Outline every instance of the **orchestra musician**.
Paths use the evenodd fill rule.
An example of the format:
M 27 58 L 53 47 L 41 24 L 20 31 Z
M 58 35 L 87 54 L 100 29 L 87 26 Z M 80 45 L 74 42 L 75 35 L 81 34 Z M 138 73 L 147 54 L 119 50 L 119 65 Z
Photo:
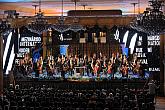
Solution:
M 111 59 L 110 59 L 112 64 L 114 64 L 116 59 L 114 52 L 113 54 L 112 52 L 112 56 Z
M 123 63 L 120 69 L 123 77 L 127 77 L 128 75 L 128 65 L 125 65 Z
M 42 74 L 42 66 L 39 62 L 38 69 L 39 74 Z
M 41 56 L 37 62 L 37 67 L 39 75 L 40 74 L 42 74 L 43 61 L 42 56 Z
M 89 57 L 87 64 L 87 72 L 88 76 L 90 72 L 91 73 L 93 69 L 93 68 L 92 64 L 93 66 L 92 61 L 92 57 Z
M 123 57 L 123 62 L 121 63 L 125 65 L 127 62 L 127 58 L 125 54 Z
M 52 74 L 52 67 L 50 58 L 48 56 L 47 63 L 47 71 L 49 76 L 53 75 Z
M 131 63 L 131 67 L 134 74 L 138 73 L 138 68 L 137 63 L 138 61 L 136 56 L 134 54 L 133 59 L 133 61 Z
M 140 62 L 138 60 L 137 63 L 134 68 L 133 71 L 135 73 L 139 73 L 140 66 Z
M 107 71 L 108 77 L 112 77 L 113 73 L 112 72 L 112 64 L 110 60 L 108 63 L 108 66 Z
M 116 56 L 115 53 L 112 53 L 112 56 L 110 60 L 112 64 L 112 75 L 114 79 L 114 74 L 118 71 L 119 63 L 119 61 Z
M 69 67 L 68 62 L 70 62 L 66 59 L 63 64 L 63 69 L 66 73 L 68 71 Z
M 55 67 L 54 66 L 54 60 L 49 61 L 52 63 L 50 65 L 51 73 L 53 75 Z
M 145 71 L 142 65 L 140 63 L 139 72 L 139 77 L 140 75 L 143 79 L 145 76 Z
M 75 55 L 74 61 L 75 65 L 74 63 L 75 66 L 79 66 L 79 59 L 77 55 Z
M 66 60 L 62 61 L 60 69 L 61 69 L 61 75 L 64 80 L 66 80 L 65 75 L 69 68 L 69 66 L 67 60 L 65 61 Z
M 100 69 L 99 65 L 99 61 L 96 61 L 96 63 L 93 68 L 94 75 L 96 76 L 100 75 L 98 73 L 99 71 L 99 67 Z
M 72 59 L 75 59 L 71 56 L 69 60 L 69 67 L 70 75 L 72 76 L 74 73 L 73 68 L 74 70 L 74 60 Z
M 103 61 L 103 65 L 101 66 L 103 74 L 106 75 L 107 71 L 107 64 L 105 60 Z

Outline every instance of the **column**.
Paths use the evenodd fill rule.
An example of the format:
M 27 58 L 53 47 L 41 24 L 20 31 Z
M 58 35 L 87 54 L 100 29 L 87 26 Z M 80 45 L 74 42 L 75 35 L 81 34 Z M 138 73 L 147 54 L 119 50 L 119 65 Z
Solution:
M 160 38 L 160 87 L 161 95 L 165 95 L 165 79 L 164 81 L 165 77 L 165 74 L 164 76 L 165 72 L 165 68 L 164 70 L 165 66 L 165 57 L 164 56 L 165 52 L 164 54 L 165 50 L 165 42 L 164 44 L 165 40 L 165 37 L 164 39 L 165 35 L 161 35 Z
M 47 34 L 48 33 L 44 32 L 42 38 L 43 36 L 43 42 L 42 40 L 43 44 L 43 59 L 47 57 Z
M 3 94 L 3 59 L 2 61 L 3 57 L 3 39 L 1 35 L 0 38 L 0 96 L 4 95 Z

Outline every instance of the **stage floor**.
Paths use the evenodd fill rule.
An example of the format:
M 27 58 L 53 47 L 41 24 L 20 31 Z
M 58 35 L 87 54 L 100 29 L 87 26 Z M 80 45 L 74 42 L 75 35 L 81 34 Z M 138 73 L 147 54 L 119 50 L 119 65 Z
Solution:
M 48 76 L 48 74 L 46 73 L 40 74 L 39 77 L 35 77 L 35 75 L 34 73 L 28 76 L 24 76 L 16 78 L 15 79 L 15 84 L 19 84 L 21 87 L 25 87 L 25 89 L 28 85 L 29 89 L 31 87 L 38 87 L 44 85 L 58 89 L 103 89 L 120 88 L 124 86 L 122 85 L 128 85 L 129 88 L 143 88 L 147 81 L 148 81 L 147 78 L 149 77 L 146 77 L 148 74 L 143 78 L 138 78 L 136 74 L 129 74 L 128 77 L 122 77 L 122 75 L 118 73 L 116 73 L 115 72 L 114 77 L 110 76 L 103 75 L 103 74 L 98 77 L 94 76 L 91 76 L 86 74 L 82 75 L 78 75 L 74 74 L 75 75 L 69 75 L 71 74 L 67 73 L 66 72 L 65 79 L 62 78 L 60 73 L 56 74 L 51 75 L 53 76 Z M 11 83 L 9 82 L 3 82 L 8 85 Z
M 88 81 L 92 80 L 99 81 L 105 80 L 120 79 L 148 79 L 150 76 L 149 72 L 145 72 L 144 76 L 143 77 L 138 74 L 134 74 L 131 70 L 126 77 L 123 77 L 121 73 L 119 72 L 114 73 L 116 74 L 110 74 L 110 75 L 102 73 L 102 72 L 98 75 L 94 75 L 91 73 L 82 73 L 84 74 L 76 73 L 72 74 L 68 72 L 65 75 L 65 79 L 69 80 L 70 81 Z M 50 79 L 59 80 L 63 80 L 62 76 L 61 78 L 61 73 L 59 73 L 61 72 L 50 75 L 49 76 L 47 72 L 42 73 L 44 74 L 39 74 L 39 78 L 38 76 L 37 78 L 34 72 L 30 74 L 27 76 L 23 76 L 26 77 L 28 79 L 32 79 L 36 78 L 41 79 Z

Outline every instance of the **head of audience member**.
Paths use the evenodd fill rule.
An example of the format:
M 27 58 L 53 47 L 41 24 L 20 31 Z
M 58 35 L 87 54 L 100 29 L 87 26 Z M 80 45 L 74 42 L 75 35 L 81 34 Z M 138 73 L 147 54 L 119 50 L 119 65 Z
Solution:
M 17 85 L 19 84 L 15 85 L 15 89 L 18 90 L 19 89 L 19 85 Z

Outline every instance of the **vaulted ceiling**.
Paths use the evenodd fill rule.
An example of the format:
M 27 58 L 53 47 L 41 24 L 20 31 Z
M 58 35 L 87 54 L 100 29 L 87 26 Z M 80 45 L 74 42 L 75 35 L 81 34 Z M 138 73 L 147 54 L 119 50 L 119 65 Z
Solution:
M 80 10 L 84 10 L 83 4 L 84 5 L 86 5 L 85 10 L 90 10 L 88 9 L 95 10 L 109 10 L 118 9 L 122 10 L 123 14 L 133 14 L 134 10 L 134 7 L 132 3 L 137 3 L 139 2 L 141 4 L 135 6 L 136 13 L 138 13 L 138 9 L 140 9 L 140 12 L 143 12 L 148 5 L 148 0 L 79 0 L 79 2 L 77 4 L 77 9 Z M 34 6 L 31 5 L 37 5 L 39 2 L 39 0 L 0 0 L 0 14 L 3 15 L 5 9 L 6 10 L 16 10 L 19 14 L 20 12 L 20 16 L 33 16 L 35 12 L 34 10 Z M 44 11 L 45 16 L 57 16 L 61 14 L 61 1 L 63 0 L 40 0 L 42 1 L 41 6 L 43 13 Z M 64 11 L 65 15 L 69 10 L 74 10 L 74 2 L 71 1 L 73 0 L 64 0 Z M 38 7 L 37 8 L 38 10 Z M 138 8 L 139 7 L 141 8 Z

